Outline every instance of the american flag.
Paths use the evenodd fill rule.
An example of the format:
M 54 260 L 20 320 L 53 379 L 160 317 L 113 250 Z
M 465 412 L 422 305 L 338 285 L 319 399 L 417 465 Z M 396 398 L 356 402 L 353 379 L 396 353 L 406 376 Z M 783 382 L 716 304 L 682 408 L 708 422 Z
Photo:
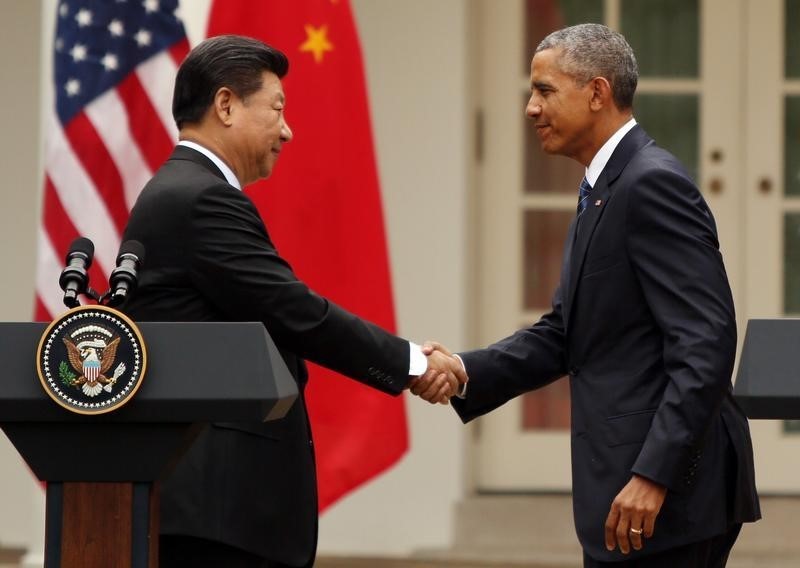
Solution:
M 121 236 L 131 208 L 140 190 L 169 154 L 177 140 L 177 131 L 171 115 L 171 98 L 177 67 L 190 49 L 178 11 L 178 0 L 62 0 L 57 5 L 54 47 L 54 103 L 48 112 L 43 205 L 38 248 L 36 320 L 47 320 L 64 311 L 58 281 L 69 245 L 78 235 L 90 238 L 95 244 L 95 257 L 90 273 L 92 287 L 105 291 L 108 276 L 114 267 Z

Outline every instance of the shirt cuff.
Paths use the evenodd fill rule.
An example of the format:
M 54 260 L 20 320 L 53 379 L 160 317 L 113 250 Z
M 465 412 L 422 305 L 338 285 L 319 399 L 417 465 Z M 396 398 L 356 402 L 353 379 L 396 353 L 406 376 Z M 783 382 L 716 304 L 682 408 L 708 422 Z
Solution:
M 423 353 L 421 347 L 413 342 L 409 342 L 410 353 L 409 366 L 409 376 L 421 376 L 428 370 L 428 364 L 427 358 Z
M 466 383 L 461 384 L 459 389 L 455 396 L 460 399 L 465 399 L 467 394 L 468 382 L 464 382 Z M 459 361 L 468 379 L 468 376 L 465 365 L 462 358 L 457 354 L 452 355 Z

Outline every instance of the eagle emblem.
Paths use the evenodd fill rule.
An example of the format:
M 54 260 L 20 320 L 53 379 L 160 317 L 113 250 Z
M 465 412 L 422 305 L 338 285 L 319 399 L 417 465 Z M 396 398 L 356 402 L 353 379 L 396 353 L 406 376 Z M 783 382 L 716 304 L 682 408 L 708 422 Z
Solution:
M 79 376 L 71 381 L 71 386 L 80 387 L 83 393 L 90 397 L 95 397 L 103 391 L 111 393 L 114 385 L 126 369 L 125 363 L 119 363 L 109 378 L 108 374 L 115 362 L 117 349 L 121 337 L 112 337 L 111 332 L 98 326 L 93 325 L 80 328 L 71 334 L 71 338 L 63 337 L 63 341 L 66 346 L 69 363 Z
M 142 336 L 135 323 L 122 313 L 108 306 L 88 305 L 71 309 L 49 324 L 41 337 L 36 356 L 36 366 L 39 379 L 47 395 L 60 406 L 71 412 L 83 415 L 96 415 L 114 411 L 130 401 L 141 385 L 147 364 L 146 349 Z

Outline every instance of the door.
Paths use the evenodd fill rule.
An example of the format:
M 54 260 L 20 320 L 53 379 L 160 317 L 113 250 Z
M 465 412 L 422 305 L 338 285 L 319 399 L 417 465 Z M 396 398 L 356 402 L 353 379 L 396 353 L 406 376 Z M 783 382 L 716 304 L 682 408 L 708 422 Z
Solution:
M 543 155 L 524 110 L 529 94 L 530 59 L 538 42 L 551 30 L 581 22 L 601 22 L 624 33 L 633 47 L 641 70 L 634 116 L 660 144 L 675 153 L 695 176 L 717 219 L 724 257 L 739 312 L 741 330 L 747 313 L 744 283 L 744 168 L 741 127 L 744 104 L 745 67 L 741 56 L 746 0 L 524 0 L 504 1 L 476 0 L 475 9 L 477 75 L 476 96 L 481 151 L 476 173 L 478 189 L 478 343 L 483 346 L 535 321 L 549 309 L 551 295 L 558 282 L 564 237 L 574 212 L 583 167 L 565 158 Z M 562 379 L 542 390 L 517 398 L 480 420 L 475 445 L 475 472 L 477 488 L 483 492 L 565 491 L 570 490 L 569 397 L 567 380 Z
M 742 190 L 745 200 L 745 210 L 742 216 L 747 259 L 744 283 L 747 318 L 800 317 L 800 37 L 797 32 L 797 24 L 800 20 L 800 0 L 766 0 L 747 3 L 746 23 L 747 45 L 745 61 L 748 79 L 739 89 L 745 93 L 741 141 L 745 149 L 746 161 Z M 751 421 L 758 487 L 763 493 L 800 493 L 800 424 L 796 421 Z

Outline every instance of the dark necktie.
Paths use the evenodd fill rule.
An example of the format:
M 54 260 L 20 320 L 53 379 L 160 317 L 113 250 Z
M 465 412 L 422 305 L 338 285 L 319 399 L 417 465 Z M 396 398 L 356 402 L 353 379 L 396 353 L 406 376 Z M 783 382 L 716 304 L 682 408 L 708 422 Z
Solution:
M 577 215 L 579 215 L 585 210 L 588 205 L 587 201 L 591 193 L 592 187 L 589 183 L 585 177 L 581 181 L 579 188 L 579 197 L 577 207 Z

